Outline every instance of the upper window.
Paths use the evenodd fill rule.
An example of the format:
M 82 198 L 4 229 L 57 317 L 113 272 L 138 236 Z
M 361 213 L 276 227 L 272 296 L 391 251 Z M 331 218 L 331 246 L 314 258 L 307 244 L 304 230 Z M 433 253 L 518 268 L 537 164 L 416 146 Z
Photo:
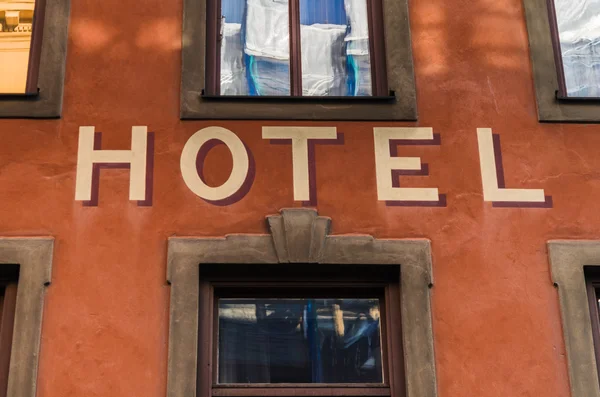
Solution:
M 406 0 L 185 0 L 181 118 L 240 119 L 369 119 L 416 120 L 415 92 Z
M 553 7 L 554 13 L 551 13 L 551 27 L 556 48 L 556 56 L 558 67 L 559 89 L 558 94 L 560 98 L 600 98 L 600 25 L 597 21 L 600 17 L 600 0 L 549 0 Z
M 47 0 L 0 0 L 0 117 L 60 117 L 61 109 L 67 34 L 67 23 L 69 7 L 69 0 L 45 1 Z
M 220 19 L 209 34 L 209 40 L 217 43 L 209 54 L 207 94 L 212 95 L 291 96 L 341 97 L 352 96 L 386 96 L 385 55 L 375 43 L 383 43 L 381 3 L 377 1 L 357 0 L 301 0 L 297 1 L 277 0 L 221 0 Z M 380 69 L 371 66 L 381 64 Z
M 600 15 L 600 0 L 523 0 L 525 6 L 538 109 L 539 121 L 600 122 L 600 33 L 598 22 Z
M 35 0 L 22 0 L 18 2 L 12 0 L 0 2 L 0 93 L 5 94 L 37 93 L 37 68 L 39 61 L 40 35 L 35 36 L 31 33 L 42 29 L 43 18 L 39 18 L 35 8 Z

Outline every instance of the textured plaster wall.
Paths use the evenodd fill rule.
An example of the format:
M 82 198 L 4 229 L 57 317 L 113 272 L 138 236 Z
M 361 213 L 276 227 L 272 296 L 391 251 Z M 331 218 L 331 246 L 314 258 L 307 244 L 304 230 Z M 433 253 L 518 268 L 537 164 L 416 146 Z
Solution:
M 63 117 L 59 120 L 0 120 L 0 236 L 52 235 L 56 238 L 52 285 L 47 289 L 42 336 L 38 397 L 125 396 L 161 397 L 165 396 L 169 291 L 165 278 L 167 237 L 175 235 L 220 236 L 229 233 L 266 233 L 265 216 L 298 204 L 292 200 L 291 149 L 289 145 L 271 145 L 261 139 L 261 126 L 286 122 L 179 122 L 180 43 L 182 5 L 180 0 L 77 0 L 72 7 Z M 550 281 L 546 240 L 561 238 L 600 238 L 599 125 L 539 124 L 537 119 L 522 0 L 411 0 L 410 9 L 420 119 L 418 123 L 321 123 L 312 125 L 335 125 L 345 136 L 345 144 L 316 147 L 319 214 L 333 218 L 332 234 L 367 233 L 379 238 L 425 237 L 432 240 L 435 285 L 433 289 L 433 321 L 440 396 L 532 396 L 565 397 L 569 392 L 557 294 Z M 236 204 L 219 207 L 204 202 L 187 189 L 180 175 L 179 157 L 184 144 L 195 131 L 212 124 L 232 129 L 252 151 L 256 165 L 256 179 L 247 196 Z M 147 125 L 156 135 L 153 207 L 141 207 L 128 200 L 129 176 L 128 170 L 102 170 L 98 207 L 85 207 L 74 200 L 78 126 L 93 125 L 103 133 L 103 148 L 129 149 L 132 125 Z M 402 177 L 406 186 L 438 187 L 448 198 L 447 208 L 388 207 L 376 198 L 372 126 L 432 126 L 442 137 L 442 146 L 400 147 L 399 154 L 419 156 L 429 165 L 430 176 Z M 501 137 L 507 187 L 543 188 L 555 201 L 552 209 L 495 208 L 483 202 L 477 148 L 476 127 L 492 127 Z M 209 183 L 218 184 L 226 179 L 231 161 L 222 145 L 209 153 L 204 169 Z

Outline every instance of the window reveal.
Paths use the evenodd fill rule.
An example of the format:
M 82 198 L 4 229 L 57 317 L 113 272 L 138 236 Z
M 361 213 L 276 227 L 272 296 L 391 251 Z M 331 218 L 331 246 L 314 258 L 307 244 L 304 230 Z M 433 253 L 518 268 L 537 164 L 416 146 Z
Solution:
M 21 0 L 17 1 L 11 0 L 0 0 L 0 94 L 37 94 L 37 84 L 42 36 L 42 28 L 44 16 L 45 0 Z
M 385 55 L 381 1 L 349 0 L 221 0 L 220 4 L 213 4 L 209 17 L 217 20 L 208 30 L 208 43 L 215 42 L 208 54 L 212 56 L 207 75 L 207 94 L 230 96 L 360 96 L 387 95 L 387 85 L 385 77 Z

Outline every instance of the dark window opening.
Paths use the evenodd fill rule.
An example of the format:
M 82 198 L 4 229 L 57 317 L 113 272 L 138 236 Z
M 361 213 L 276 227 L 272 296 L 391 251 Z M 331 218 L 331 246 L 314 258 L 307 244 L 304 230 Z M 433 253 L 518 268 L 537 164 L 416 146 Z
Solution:
M 399 272 L 397 266 L 345 266 L 328 265 L 325 271 L 313 265 L 276 266 L 268 265 L 254 267 L 229 265 L 223 270 L 217 265 L 201 265 L 200 289 L 198 385 L 199 396 L 386 396 L 401 396 L 405 395 L 400 312 Z
M 0 397 L 7 397 L 8 378 L 9 372 L 15 314 L 16 308 L 17 286 L 19 270 L 18 265 L 3 265 L 0 275 Z
M 380 299 L 350 298 L 340 299 L 298 298 L 294 299 L 278 298 L 263 299 L 249 298 L 218 298 L 219 341 L 218 346 L 218 384 L 289 383 L 383 383 L 382 354 L 380 339 Z

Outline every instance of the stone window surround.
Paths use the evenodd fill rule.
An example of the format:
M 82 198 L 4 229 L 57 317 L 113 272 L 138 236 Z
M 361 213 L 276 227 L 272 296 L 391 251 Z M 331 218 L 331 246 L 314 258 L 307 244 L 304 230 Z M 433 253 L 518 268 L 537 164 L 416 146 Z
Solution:
M 539 121 L 556 122 L 600 122 L 600 100 L 579 101 L 575 100 L 557 100 L 556 93 L 559 87 L 557 70 L 550 26 L 547 0 L 523 0 L 529 41 L 530 54 L 533 70 L 534 83 L 537 102 L 538 116 Z
M 68 24 L 70 8 L 70 0 L 48 0 L 46 4 L 38 79 L 38 85 L 39 91 L 38 95 L 0 95 L 0 118 L 60 118 L 62 110 L 63 93 L 68 35 Z
M 396 120 L 413 121 L 417 119 L 416 94 L 408 9 L 408 0 L 383 0 L 384 14 L 387 78 L 389 89 L 395 91 L 395 100 L 391 101 L 365 97 L 333 101 L 314 99 L 271 100 L 265 97 L 255 99 L 228 99 L 224 97 L 218 99 L 202 98 L 202 94 L 205 84 L 207 2 L 212 0 L 184 0 L 182 43 L 182 61 L 180 111 L 180 119 L 225 119 L 324 120 Z
M 551 269 L 552 279 L 558 290 L 563 332 L 564 336 L 571 392 L 571 397 L 600 397 L 600 390 L 597 371 L 591 321 L 584 270 L 585 266 L 600 266 L 600 240 L 595 241 L 585 240 L 556 240 L 548 242 L 548 247 Z
M 40 345 L 45 289 L 50 284 L 53 254 L 54 238 L 0 238 L 0 264 L 20 265 L 12 345 L 9 372 L 7 396 L 22 397 L 36 397 L 37 375 Z
M 377 239 L 367 235 L 351 235 L 329 236 L 331 218 L 319 216 L 315 210 L 305 209 L 283 209 L 280 214 L 266 217 L 271 235 L 229 235 L 224 238 L 171 237 L 168 242 L 167 280 L 171 286 L 169 333 L 167 397 L 196 396 L 199 304 L 200 263 L 235 264 L 245 263 L 252 265 L 280 263 L 283 267 L 287 263 L 352 264 L 370 264 L 400 266 L 401 274 L 401 300 L 402 332 L 406 386 L 406 397 L 437 397 L 437 388 L 434 353 L 430 292 L 433 280 L 430 241 L 425 239 Z

